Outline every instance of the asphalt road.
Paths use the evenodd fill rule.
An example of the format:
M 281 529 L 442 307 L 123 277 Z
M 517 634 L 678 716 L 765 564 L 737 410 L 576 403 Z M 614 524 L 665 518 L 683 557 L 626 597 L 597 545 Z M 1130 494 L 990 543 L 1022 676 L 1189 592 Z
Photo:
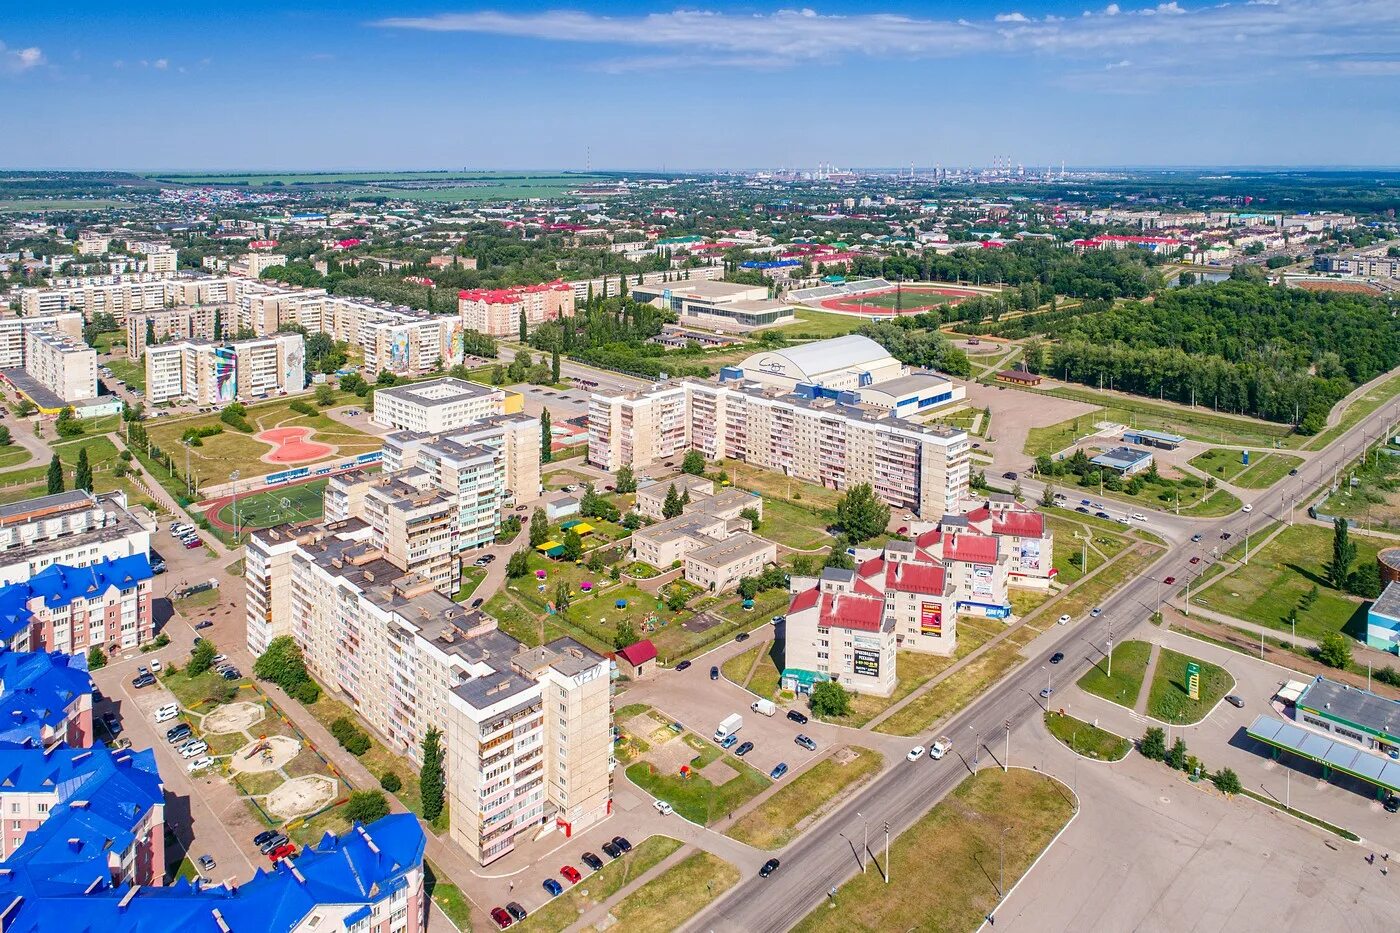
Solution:
M 1190 530 L 1203 536 L 1201 543 L 1174 546 L 1154 564 L 1103 602 L 1103 615 L 1067 625 L 1062 636 L 938 730 L 954 739 L 954 752 L 937 763 L 926 758 L 891 769 L 780 854 L 781 868 L 766 880 L 751 875 L 682 929 L 777 933 L 791 928 L 857 870 L 863 827 L 868 825 L 870 847 L 882 863 L 885 825 L 893 838 L 908 828 L 968 774 L 975 756 L 1000 756 L 1008 720 L 1013 729 L 1045 708 L 1038 694 L 1044 683 L 1041 669 L 1054 651 L 1064 651 L 1065 659 L 1055 670 L 1061 683 L 1076 679 L 1104 654 L 1111 633 L 1119 641 L 1209 564 L 1190 565 L 1190 557 L 1207 555 L 1212 546 L 1223 545 L 1220 534 L 1230 532 L 1231 541 L 1274 520 L 1289 520 L 1289 506 L 1299 498 L 1300 489 L 1315 489 L 1394 421 L 1400 406 L 1394 402 L 1374 412 L 1307 463 L 1300 475 L 1258 494 L 1250 514 L 1239 512 L 1221 519 L 1191 521 Z M 1168 525 L 1176 542 L 1187 521 L 1173 516 Z M 912 737 L 908 745 L 926 744 L 931 736 Z

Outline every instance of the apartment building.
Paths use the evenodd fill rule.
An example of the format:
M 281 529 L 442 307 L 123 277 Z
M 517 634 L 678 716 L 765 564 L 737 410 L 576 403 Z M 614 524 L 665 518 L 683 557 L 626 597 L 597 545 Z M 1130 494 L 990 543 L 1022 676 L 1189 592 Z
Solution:
M 30 652 L 0 651 L 0 747 L 17 746 L 51 750 L 62 744 L 77 748 L 90 747 L 94 742 L 92 698 L 93 686 L 84 657 L 60 652 Z M 0 829 L 0 839 L 9 843 L 9 837 Z M 0 813 L 10 812 L 0 807 Z
M 305 387 L 305 339 L 297 333 L 285 333 L 262 338 L 224 343 L 190 340 L 147 347 L 145 353 L 146 362 L 147 398 L 153 404 L 169 401 L 184 401 L 199 404 L 220 404 L 300 391 Z
M 155 518 L 143 508 L 128 508 L 125 494 L 119 492 L 96 495 L 83 490 L 74 490 L 0 505 L 0 586 L 30 580 L 48 568 L 57 565 L 80 568 L 137 555 L 149 557 L 151 536 L 156 530 Z
M 920 425 L 879 407 L 825 397 L 810 398 L 748 383 L 717 386 L 691 379 L 623 395 L 592 395 L 589 407 L 589 462 L 611 472 L 626 464 L 640 470 L 694 448 L 711 460 L 734 459 L 836 490 L 867 482 L 885 503 L 925 516 L 952 513 L 968 489 L 970 445 L 965 431 L 937 425 Z
M 575 294 L 573 287 L 559 280 L 544 284 L 501 289 L 475 289 L 459 291 L 458 308 L 463 325 L 471 331 L 501 337 L 518 336 L 522 316 L 527 330 L 532 330 L 540 324 L 574 314 Z
M 456 592 L 460 579 L 460 565 L 457 555 L 458 504 L 455 498 L 433 485 L 429 476 L 419 469 L 374 477 L 364 495 L 364 519 L 371 527 L 369 543 L 383 551 L 386 559 L 404 572 L 418 574 L 432 584 L 433 588 L 446 593 Z
M 1400 257 L 1393 257 L 1383 253 L 1355 253 L 1346 255 L 1321 255 L 1315 261 L 1316 267 L 1321 271 L 1349 277 L 1375 279 L 1400 279 Z
M 503 413 L 505 393 L 501 390 L 450 377 L 376 390 L 372 418 L 373 423 L 389 428 L 432 434 L 441 434 Z
M 237 307 L 232 304 L 201 304 L 130 313 L 126 320 L 127 342 L 126 354 L 129 359 L 140 360 L 148 343 L 158 344 L 170 341 L 213 341 L 221 328 L 227 327 L 232 333 L 237 314 Z
M 896 684 L 896 641 L 893 618 L 885 612 L 883 593 L 848 570 L 826 567 L 818 579 L 792 597 L 785 621 L 785 668 L 782 674 L 783 688 L 808 694 L 816 683 L 834 681 L 855 692 L 890 697 Z
M 98 396 L 96 351 L 80 339 L 76 339 L 56 330 L 49 330 L 34 328 L 26 333 L 25 372 L 52 397 L 46 406 L 41 399 L 33 399 L 41 410 L 63 407 L 63 403 L 94 399 Z
M 72 340 L 82 340 L 84 322 L 82 315 L 75 311 L 46 315 L 0 316 L 0 369 L 25 368 L 27 359 L 28 336 L 35 332 L 46 332 L 60 334 Z
M 127 275 L 96 276 L 55 283 L 54 287 L 34 287 L 20 289 L 21 310 L 26 315 L 49 315 L 78 310 L 90 321 L 95 314 L 111 314 L 121 324 L 129 312 L 161 308 L 169 302 L 169 277 L 163 274 L 136 273 Z
M 249 551 L 250 645 L 256 611 L 285 604 L 287 631 L 301 647 L 309 669 L 356 710 L 392 750 L 417 762 L 428 727 L 442 729 L 448 750 L 447 781 L 454 819 L 453 838 L 483 864 L 512 850 L 515 837 L 551 824 L 570 834 L 603 818 L 611 811 L 611 692 L 608 661 L 567 638 L 530 650 L 498 630 L 494 619 L 450 601 L 420 574 L 409 573 L 365 532 L 362 521 L 343 528 L 329 525 L 308 529 L 273 529 L 255 533 Z
M 0 643 L 14 651 L 59 651 L 81 655 L 96 646 L 111 654 L 134 649 L 155 637 L 151 603 L 153 571 L 147 555 L 138 554 L 113 560 L 104 560 L 82 567 L 54 564 L 28 579 L 0 587 Z

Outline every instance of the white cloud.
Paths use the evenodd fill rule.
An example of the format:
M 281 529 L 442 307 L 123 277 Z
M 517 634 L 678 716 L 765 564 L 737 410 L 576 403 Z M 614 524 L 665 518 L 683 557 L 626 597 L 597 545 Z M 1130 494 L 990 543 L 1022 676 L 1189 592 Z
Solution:
M 1131 66 L 1132 62 L 1126 58 L 1118 61 L 1109 63 L 1104 66 L 1104 70 L 1108 70 L 1108 71 L 1126 68 Z
M 686 66 L 768 69 L 856 57 L 921 59 L 1030 54 L 1065 60 L 1070 67 L 1101 70 L 1103 61 L 1133 60 L 1143 70 L 1158 69 L 1158 76 L 1189 74 L 1196 81 L 1227 75 L 1260 76 L 1258 61 L 1325 62 L 1324 67 L 1341 71 L 1330 58 L 1383 59 L 1400 47 L 1400 3 L 1395 0 L 1227 0 L 1197 7 L 1162 0 L 1132 9 L 1114 3 L 1074 18 L 1050 16 L 1039 19 L 1017 10 L 978 20 L 949 20 L 880 12 L 833 14 L 807 8 L 752 14 L 690 9 L 611 17 L 573 9 L 518 13 L 509 10 L 392 17 L 369 24 L 378 28 L 507 37 L 592 47 L 603 52 L 597 65 L 611 72 Z M 1258 55 L 1240 56 L 1241 44 L 1257 49 Z
M 159 70 L 167 70 L 169 63 L 167 59 L 162 58 L 154 61 L 153 67 Z
M 37 47 L 15 48 L 9 48 L 4 42 L 0 42 L 0 72 L 9 73 L 22 73 L 47 63 L 46 59 L 41 49 Z

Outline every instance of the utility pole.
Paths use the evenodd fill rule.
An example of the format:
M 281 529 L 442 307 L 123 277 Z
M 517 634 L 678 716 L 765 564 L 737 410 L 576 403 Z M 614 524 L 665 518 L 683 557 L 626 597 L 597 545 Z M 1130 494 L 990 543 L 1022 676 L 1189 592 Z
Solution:
M 861 812 L 857 811 L 857 816 L 861 818 L 863 822 L 863 846 L 860 861 L 862 874 L 866 874 L 866 863 L 868 851 L 868 822 Z
M 1108 627 L 1108 640 L 1107 644 L 1108 664 L 1108 670 L 1107 675 L 1110 680 L 1112 676 L 1112 656 L 1113 644 L 1111 626 L 1111 618 Z
M 1009 772 L 1009 739 L 1011 724 L 1009 717 L 1005 722 L 1006 736 L 1006 749 L 1004 765 L 1003 769 L 1004 773 Z
M 889 848 L 890 837 L 888 820 L 884 824 L 885 848 L 885 862 L 884 879 L 886 884 L 890 883 L 892 871 L 892 866 L 890 861 Z
M 240 522 L 239 501 L 237 495 L 237 481 L 240 476 L 240 472 L 235 469 L 230 474 L 230 480 L 232 484 L 232 491 L 235 519 L 235 547 L 237 547 L 240 537 Z

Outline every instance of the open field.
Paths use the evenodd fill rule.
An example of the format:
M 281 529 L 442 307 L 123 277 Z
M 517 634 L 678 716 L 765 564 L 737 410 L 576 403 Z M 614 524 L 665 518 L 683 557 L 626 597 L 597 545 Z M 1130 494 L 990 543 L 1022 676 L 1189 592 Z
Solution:
M 217 520 L 233 527 L 237 518 L 239 527 L 250 530 L 269 527 L 286 522 L 321 518 L 324 513 L 324 493 L 328 483 L 326 478 L 305 483 L 275 488 L 239 498 L 236 506 L 230 502 L 217 513 Z M 289 505 L 283 506 L 285 500 Z
M 1263 451 L 1251 451 L 1250 464 L 1246 466 L 1242 461 L 1241 450 L 1214 448 L 1197 455 L 1189 461 L 1191 465 L 1218 479 L 1243 488 L 1256 489 L 1266 489 L 1303 463 L 1302 458 L 1286 454 Z
M 883 757 L 873 750 L 852 746 L 847 746 L 836 751 L 799 775 L 729 827 L 726 834 L 748 845 L 763 849 L 779 849 L 792 841 L 813 818 L 825 810 L 834 798 L 848 796 L 878 772 L 883 763 Z M 843 761 L 843 752 L 849 752 L 853 757 Z
M 859 693 L 851 693 L 850 714 L 839 718 L 818 717 L 824 720 L 854 728 L 859 728 L 965 657 L 1000 632 L 1001 624 L 995 621 L 966 617 L 959 619 L 957 643 L 953 654 L 946 656 L 904 649 L 897 653 L 897 678 L 895 687 L 890 697 Z
M 1210 443 L 1226 443 L 1257 446 L 1262 449 L 1273 448 L 1276 442 L 1288 446 L 1298 446 L 1302 438 L 1293 434 L 1291 426 L 1249 418 L 1218 414 L 1205 407 L 1192 408 L 1116 394 L 1102 393 L 1084 386 L 1066 385 L 1046 390 L 1042 393 L 1102 407 L 1100 411 L 1084 417 L 1086 424 L 1102 421 L 1118 423 L 1131 427 L 1179 434 L 1192 439 Z
M 1150 689 L 1147 712 L 1155 719 L 1179 725 L 1198 723 L 1234 685 L 1234 680 L 1229 673 L 1217 665 L 1163 648 L 1161 648 Z M 1186 666 L 1189 661 L 1200 665 L 1198 699 L 1192 700 L 1188 694 Z
M 1237 475 L 1248 468 L 1243 462 L 1241 451 L 1221 448 L 1212 448 L 1197 455 L 1189 460 L 1190 464 L 1205 473 L 1223 481 L 1232 482 Z
M 566 181 L 572 185 L 604 180 L 606 176 L 592 174 L 504 171 L 463 172 L 445 170 L 439 171 L 327 172 L 279 172 L 191 173 L 147 173 L 145 177 L 179 184 L 200 185 L 224 185 L 248 187 L 301 185 L 337 185 L 375 183 L 453 182 L 476 183 L 522 182 L 548 180 Z
M 533 931 L 547 931 L 553 933 L 564 930 L 577 921 L 585 911 L 612 896 L 631 880 L 645 873 L 681 847 L 682 843 L 667 836 L 652 836 L 635 845 L 633 851 L 614 861 L 609 862 L 601 869 L 587 875 L 581 884 L 571 887 L 558 897 L 552 899 L 514 927 L 522 933 Z
M 1071 716 L 1048 710 L 1044 714 L 1044 721 L 1048 731 L 1074 752 L 1085 757 L 1107 761 L 1118 761 L 1125 757 L 1132 748 L 1131 741 Z
M 1315 640 L 1328 633 L 1343 632 L 1353 637 L 1364 637 L 1365 601 L 1329 587 L 1324 569 L 1331 556 L 1332 530 L 1326 527 L 1299 524 L 1285 529 L 1264 547 L 1251 552 L 1249 565 L 1239 564 L 1234 571 L 1215 578 L 1208 587 L 1193 593 L 1193 604 L 1291 634 L 1290 612 L 1297 610 L 1297 634 Z M 1356 566 L 1373 562 L 1380 548 L 1375 539 L 1353 534 L 1350 539 L 1356 548 Z M 1310 608 L 1302 608 L 1303 601 L 1315 585 L 1319 593 Z
M 800 502 L 805 509 L 832 509 L 841 495 L 839 491 L 787 477 L 735 460 L 724 460 L 721 467 L 729 476 L 735 487 L 760 493 L 764 499 L 765 509 L 772 499 L 783 499 L 793 502 Z
M 1108 676 L 1109 664 L 1106 658 L 1099 658 L 1093 667 L 1080 678 L 1077 685 L 1084 691 L 1132 709 L 1139 695 L 1151 653 L 1151 644 L 1136 640 L 1123 642 L 1114 646 L 1112 654 L 1112 678 Z
M 1029 457 L 1052 456 L 1074 444 L 1079 438 L 1094 431 L 1094 424 L 1102 419 L 1098 411 L 1072 418 L 1047 426 L 1029 428 L 1023 450 Z
M 795 929 L 796 933 L 850 933 L 854 931 L 974 931 L 998 901 L 998 856 L 1004 840 L 1006 886 L 1014 885 L 1075 812 L 1075 805 L 1069 789 L 1050 778 L 1032 771 L 987 769 L 965 778 L 951 794 L 891 843 L 890 883 L 886 884 L 879 869 L 860 874 L 841 886 L 831 904 L 820 904 Z
M 145 367 L 140 363 L 122 358 L 115 358 L 105 363 L 113 372 L 115 378 L 125 383 L 128 387 L 145 391 Z
M 716 745 L 693 733 L 686 733 L 681 737 L 696 753 L 690 761 L 691 773 L 687 778 L 677 774 L 663 773 L 647 761 L 636 762 L 626 769 L 627 778 L 654 797 L 669 802 L 678 814 L 699 825 L 706 826 L 727 815 L 771 785 L 769 778 L 734 756 L 726 754 Z M 717 786 L 699 773 L 716 761 L 720 761 L 734 773 L 732 777 Z
M 763 516 L 757 534 L 783 545 L 799 550 L 813 550 L 833 544 L 834 538 L 826 532 L 827 519 L 812 510 L 781 499 L 767 498 L 763 503 Z
M 775 329 L 790 337 L 802 336 L 823 339 L 851 333 L 866 322 L 858 317 L 798 308 L 795 312 L 796 322 Z
M 626 897 L 609 912 L 617 921 L 617 929 L 629 933 L 667 933 L 680 927 L 705 906 L 739 881 L 739 872 L 731 864 L 705 851 L 696 851 Z
M 124 202 L 108 199 L 54 198 L 19 198 L 15 199 L 0 199 L 0 213 L 17 213 L 47 211 L 98 211 L 134 206 Z

